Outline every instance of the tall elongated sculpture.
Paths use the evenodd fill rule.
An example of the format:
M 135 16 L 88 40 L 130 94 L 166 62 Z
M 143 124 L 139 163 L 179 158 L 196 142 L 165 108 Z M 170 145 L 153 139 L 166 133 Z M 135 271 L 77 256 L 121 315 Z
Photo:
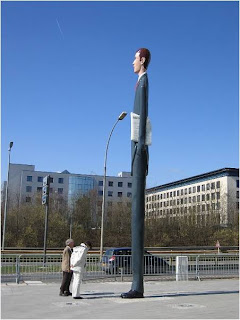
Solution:
M 144 226 L 145 204 L 145 194 L 146 176 L 148 172 L 148 148 L 146 140 L 147 134 L 148 101 L 148 83 L 147 68 L 151 58 L 150 50 L 143 48 L 136 51 L 134 62 L 133 60 L 134 73 L 138 74 L 138 81 L 136 85 L 135 99 L 134 104 L 134 109 L 131 115 L 132 146 L 132 164 L 131 173 L 133 177 L 132 192 L 132 262 L 133 280 L 131 289 L 129 292 L 120 294 L 122 298 L 143 298 L 144 288 L 143 284 L 144 264 Z

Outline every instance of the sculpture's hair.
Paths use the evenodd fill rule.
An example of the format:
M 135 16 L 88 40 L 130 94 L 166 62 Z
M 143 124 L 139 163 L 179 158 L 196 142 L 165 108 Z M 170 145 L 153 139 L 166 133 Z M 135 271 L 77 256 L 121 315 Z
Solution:
M 74 242 L 74 240 L 72 239 L 67 239 L 65 243 L 67 247 L 70 243 Z
M 135 52 L 139 52 L 140 54 L 140 60 L 143 56 L 145 58 L 144 67 L 146 69 L 147 69 L 151 59 L 151 55 L 150 51 L 146 48 L 141 48 L 139 49 Z

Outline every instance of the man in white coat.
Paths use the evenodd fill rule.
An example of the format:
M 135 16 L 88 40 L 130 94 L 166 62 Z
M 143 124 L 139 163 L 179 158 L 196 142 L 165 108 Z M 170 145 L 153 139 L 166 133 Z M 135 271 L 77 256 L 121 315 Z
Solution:
M 71 265 L 71 269 L 73 272 L 72 293 L 72 297 L 75 299 L 82 299 L 82 297 L 80 297 L 80 286 L 83 276 L 84 270 L 85 272 L 86 258 L 88 250 L 92 248 L 92 245 L 90 241 L 86 241 L 85 243 L 81 243 L 81 245 L 73 248 L 73 252 L 71 256 L 71 260 L 70 265 Z

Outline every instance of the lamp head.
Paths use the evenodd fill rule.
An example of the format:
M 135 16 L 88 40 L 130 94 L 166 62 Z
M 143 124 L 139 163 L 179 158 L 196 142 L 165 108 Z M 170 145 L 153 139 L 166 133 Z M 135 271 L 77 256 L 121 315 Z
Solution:
M 10 142 L 9 147 L 9 151 L 10 151 L 13 145 L 13 142 Z
M 122 120 L 126 117 L 127 113 L 128 112 L 122 112 L 118 118 L 118 120 Z

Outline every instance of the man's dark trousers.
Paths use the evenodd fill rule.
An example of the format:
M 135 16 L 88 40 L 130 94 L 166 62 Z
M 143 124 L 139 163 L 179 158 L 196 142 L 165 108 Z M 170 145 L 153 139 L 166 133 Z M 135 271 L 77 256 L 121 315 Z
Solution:
M 62 293 L 67 292 L 69 292 L 69 288 L 70 286 L 71 280 L 73 273 L 72 271 L 68 272 L 63 271 L 63 275 L 62 282 L 60 289 L 60 290 Z

